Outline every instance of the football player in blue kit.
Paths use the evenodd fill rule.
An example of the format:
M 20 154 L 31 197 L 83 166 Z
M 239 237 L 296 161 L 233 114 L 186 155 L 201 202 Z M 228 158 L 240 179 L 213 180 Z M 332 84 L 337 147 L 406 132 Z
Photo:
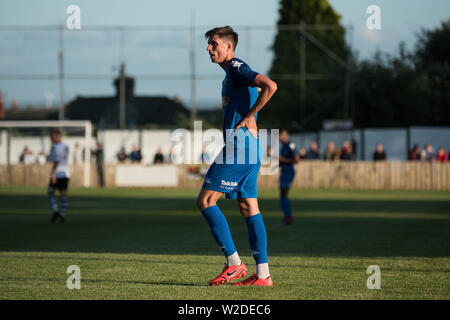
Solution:
M 226 263 L 220 275 L 210 281 L 208 285 L 219 286 L 245 276 L 248 272 L 247 268 L 240 258 L 233 241 L 227 220 L 217 205 L 217 201 L 225 194 L 227 199 L 236 199 L 241 213 L 247 225 L 248 237 L 253 256 L 256 263 L 256 273 L 245 280 L 233 283 L 233 285 L 245 285 L 272 286 L 273 282 L 269 272 L 267 252 L 267 235 L 263 219 L 258 206 L 257 195 L 257 179 L 261 161 L 261 149 L 256 124 L 257 114 L 266 104 L 277 89 L 277 84 L 265 76 L 252 70 L 244 61 L 235 57 L 235 49 L 238 42 L 238 35 L 230 26 L 211 29 L 204 35 L 208 41 L 207 50 L 210 56 L 211 62 L 216 63 L 225 71 L 225 77 L 222 83 L 222 96 L 223 134 L 225 145 L 210 167 L 205 177 L 203 185 L 197 199 L 197 206 L 205 218 L 210 228 L 212 234 L 226 258 Z
M 289 140 L 289 132 L 285 129 L 281 129 L 279 133 L 280 144 L 279 161 L 281 169 L 280 178 L 279 177 L 280 197 L 281 205 L 284 215 L 283 224 L 288 225 L 293 222 L 293 218 L 291 212 L 291 205 L 290 201 L 288 197 L 288 193 L 295 176 L 294 164 L 299 161 L 299 157 L 298 152 L 294 143 Z

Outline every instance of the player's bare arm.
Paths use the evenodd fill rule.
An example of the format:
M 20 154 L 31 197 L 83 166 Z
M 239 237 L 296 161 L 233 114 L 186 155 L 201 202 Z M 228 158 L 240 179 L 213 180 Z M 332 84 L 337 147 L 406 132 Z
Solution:
M 53 166 L 52 167 L 50 176 L 52 183 L 56 183 L 56 169 L 58 165 L 58 162 L 53 162 Z
M 252 87 L 257 87 L 261 89 L 260 93 L 255 103 L 247 116 L 248 117 L 252 117 L 264 107 L 274 94 L 277 90 L 277 85 L 274 81 L 267 77 L 259 73 L 255 78 L 252 84 Z
M 245 127 L 250 131 L 253 136 L 257 137 L 257 126 L 254 118 L 255 114 L 261 110 L 267 103 L 271 98 L 277 89 L 277 84 L 273 81 L 267 77 L 259 73 L 255 78 L 252 84 L 252 87 L 257 87 L 261 89 L 257 99 L 249 112 L 246 117 L 241 120 L 235 128 L 235 131 L 241 127 Z

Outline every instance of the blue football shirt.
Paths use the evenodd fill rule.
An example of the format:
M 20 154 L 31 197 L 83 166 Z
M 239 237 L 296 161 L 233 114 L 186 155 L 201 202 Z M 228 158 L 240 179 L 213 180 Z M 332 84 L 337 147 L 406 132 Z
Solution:
M 280 150 L 279 155 L 289 159 L 294 159 L 297 153 L 297 149 L 294 143 L 290 141 L 287 143 L 281 143 L 280 146 Z M 280 163 L 282 173 L 285 173 L 290 174 L 295 172 L 293 164 L 285 163 Z
M 258 87 L 250 87 L 258 73 L 254 71 L 243 61 L 237 58 L 233 58 L 228 65 L 226 69 L 226 75 L 222 83 L 222 105 L 223 127 L 223 136 L 226 144 L 231 142 L 237 147 L 243 147 L 248 148 L 249 144 L 246 142 L 241 144 L 236 136 L 231 134 L 234 128 L 248 113 L 253 106 L 258 96 Z M 246 135 L 251 135 L 246 128 L 241 128 Z M 257 116 L 255 113 L 255 121 L 257 120 Z

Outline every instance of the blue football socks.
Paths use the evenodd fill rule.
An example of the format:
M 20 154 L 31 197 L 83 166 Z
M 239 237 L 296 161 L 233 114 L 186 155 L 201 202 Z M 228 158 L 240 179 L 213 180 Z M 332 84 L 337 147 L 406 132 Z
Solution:
M 281 197 L 281 205 L 284 215 L 285 218 L 287 218 L 291 216 L 291 208 L 290 199 L 289 201 L 288 197 Z
M 217 205 L 209 207 L 202 211 L 203 215 L 207 221 L 213 236 L 225 255 L 227 257 L 231 255 L 237 251 L 231 236 L 231 234 L 228 223 L 225 217 Z
M 247 225 L 249 242 L 253 257 L 254 257 L 256 264 L 268 263 L 267 250 L 267 234 L 266 230 L 261 213 L 245 218 L 245 220 Z

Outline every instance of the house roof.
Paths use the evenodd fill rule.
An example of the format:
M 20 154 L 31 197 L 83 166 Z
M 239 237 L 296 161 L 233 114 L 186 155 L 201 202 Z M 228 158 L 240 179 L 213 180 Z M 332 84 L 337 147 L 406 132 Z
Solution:
M 125 78 L 126 120 L 126 126 L 131 127 L 151 125 L 162 127 L 173 127 L 182 119 L 188 117 L 190 112 L 184 107 L 180 100 L 176 98 L 172 99 L 164 96 L 134 96 L 134 78 L 125 76 L 124 69 L 122 65 L 121 74 Z M 67 104 L 65 108 L 65 118 L 69 120 L 89 120 L 94 124 L 104 128 L 118 128 L 120 119 L 120 104 L 119 100 L 120 82 L 118 77 L 113 82 L 116 92 L 115 96 L 95 97 L 87 97 L 79 96 L 74 100 Z M 29 109 L 21 109 L 7 110 L 5 120 L 57 120 L 59 116 L 58 108 L 53 108 L 49 109 L 43 108 Z
M 182 104 L 166 97 L 160 96 L 154 97 L 130 97 L 126 103 L 126 117 L 127 127 L 134 126 L 141 126 L 151 124 L 162 126 L 171 126 L 176 124 L 178 115 L 188 116 L 189 112 Z M 120 116 L 120 105 L 119 100 L 115 97 L 96 97 L 92 98 L 78 97 L 67 105 L 66 113 L 69 120 L 89 120 L 96 124 L 106 127 L 118 127 Z
M 16 108 L 18 109 L 10 109 L 6 110 L 5 115 L 5 120 L 58 120 L 59 112 L 58 108 L 30 108 L 22 109 Z

